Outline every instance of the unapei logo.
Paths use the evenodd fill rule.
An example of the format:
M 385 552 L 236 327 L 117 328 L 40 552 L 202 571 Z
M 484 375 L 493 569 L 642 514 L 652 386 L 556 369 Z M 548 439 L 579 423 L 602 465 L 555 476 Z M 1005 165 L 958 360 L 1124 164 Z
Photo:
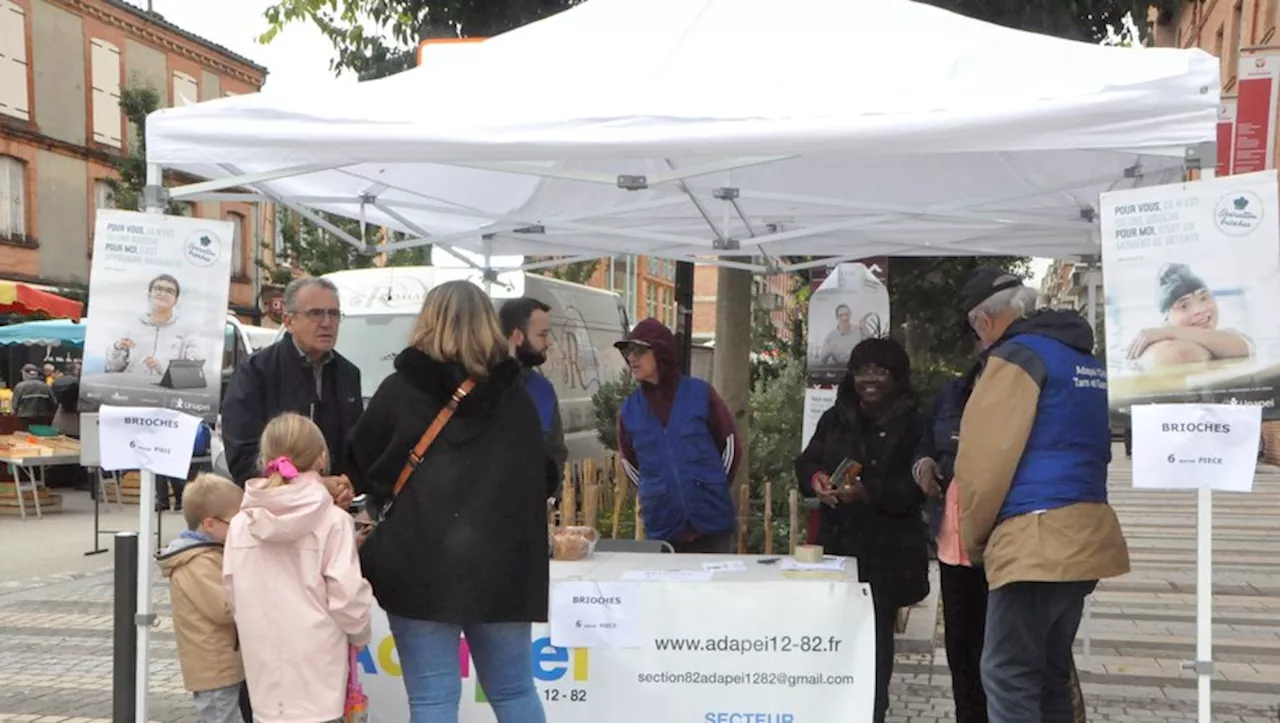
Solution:
M 206 267 L 212 266 L 219 259 L 221 252 L 221 243 L 217 235 L 211 231 L 205 230 L 198 230 L 190 235 L 185 242 L 184 249 L 187 257 L 195 266 Z

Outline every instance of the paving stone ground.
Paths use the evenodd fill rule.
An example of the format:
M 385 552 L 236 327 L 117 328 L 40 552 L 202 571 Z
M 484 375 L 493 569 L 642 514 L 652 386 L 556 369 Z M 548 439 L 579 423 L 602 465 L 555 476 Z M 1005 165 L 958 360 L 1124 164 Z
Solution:
M 1084 655 L 1084 630 L 1076 648 L 1092 723 L 1158 723 L 1196 720 L 1196 680 L 1180 669 L 1180 661 L 1193 657 L 1195 628 L 1195 495 L 1132 490 L 1129 466 L 1121 460 L 1111 468 L 1112 497 L 1124 525 L 1135 567 L 1129 576 L 1102 584 L 1094 599 L 1090 654 Z M 50 519 L 23 523 L 0 519 L 0 540 L 9 548 L 39 550 L 44 577 L 34 577 L 10 556 L 0 577 L 0 723 L 105 723 L 111 716 L 112 593 L 108 554 L 86 563 L 78 547 L 59 539 L 72 523 L 66 518 L 45 528 Z M 1280 491 L 1280 471 L 1262 467 L 1251 495 L 1215 495 L 1215 638 L 1214 723 L 1277 723 L 1280 719 Z M 898 655 L 889 723 L 941 723 L 954 720 L 944 653 L 938 643 Z M 189 701 L 181 686 L 165 588 L 158 583 L 155 598 L 161 619 L 153 634 L 150 718 L 160 723 L 194 723 Z M 87 543 L 91 526 L 81 531 Z

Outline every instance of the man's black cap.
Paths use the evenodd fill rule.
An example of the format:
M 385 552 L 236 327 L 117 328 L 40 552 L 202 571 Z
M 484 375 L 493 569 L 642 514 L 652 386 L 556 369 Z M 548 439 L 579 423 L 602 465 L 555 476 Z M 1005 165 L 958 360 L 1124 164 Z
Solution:
M 980 267 L 971 273 L 962 290 L 961 297 L 963 311 L 966 317 L 976 308 L 996 293 L 1023 285 L 1022 280 L 1008 271 L 992 267 Z

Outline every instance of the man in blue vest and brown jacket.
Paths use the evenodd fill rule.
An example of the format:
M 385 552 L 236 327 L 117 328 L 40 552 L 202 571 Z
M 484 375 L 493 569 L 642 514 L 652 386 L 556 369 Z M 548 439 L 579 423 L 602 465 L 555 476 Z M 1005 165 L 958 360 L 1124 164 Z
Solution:
M 1100 580 L 1126 574 L 1130 568 L 1127 546 L 1117 517 L 1107 500 L 1107 468 L 1112 455 L 1105 370 L 1093 356 L 1094 337 L 1089 324 L 1074 311 L 1036 310 L 1038 293 L 1001 269 L 979 269 L 962 290 L 968 323 L 986 349 L 984 362 L 962 416 L 954 477 L 959 486 L 961 541 L 974 564 L 983 564 L 990 589 L 981 667 L 990 723 L 1053 723 L 1073 721 L 1071 655 L 1085 600 Z
M 625 357 L 639 386 L 622 404 L 618 421 L 618 441 L 625 471 L 637 488 L 647 537 L 669 542 L 678 553 L 731 553 L 735 516 L 730 487 L 741 457 L 741 441 L 731 413 L 711 384 L 681 373 L 674 334 L 654 318 L 638 323 L 626 339 L 615 344 Z
M 567 459 L 567 452 L 557 395 L 553 385 L 537 368 L 544 364 L 552 344 L 550 333 L 551 328 L 550 307 L 537 299 L 525 297 L 505 301 L 499 312 L 503 332 L 508 338 L 512 354 L 522 365 L 522 380 L 538 411 L 549 454 L 556 467 L 559 478 L 563 480 L 563 469 Z

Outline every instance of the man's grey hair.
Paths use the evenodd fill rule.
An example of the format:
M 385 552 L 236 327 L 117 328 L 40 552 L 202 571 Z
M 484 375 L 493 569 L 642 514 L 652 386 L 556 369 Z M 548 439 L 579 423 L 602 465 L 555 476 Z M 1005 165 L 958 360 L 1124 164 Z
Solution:
M 288 284 L 284 292 L 284 308 L 287 313 L 297 313 L 297 297 L 304 289 L 317 286 L 338 296 L 338 290 L 336 286 L 331 280 L 319 277 L 306 277 L 295 279 Z
M 974 324 L 979 316 L 994 318 L 1011 310 L 1017 319 L 1027 318 L 1037 311 L 1041 294 L 1035 289 L 1024 285 L 1019 285 L 1014 287 L 1002 290 L 989 297 L 972 310 L 969 314 L 969 322 Z M 994 282 L 998 284 L 1015 278 L 1011 277 L 1001 277 Z

